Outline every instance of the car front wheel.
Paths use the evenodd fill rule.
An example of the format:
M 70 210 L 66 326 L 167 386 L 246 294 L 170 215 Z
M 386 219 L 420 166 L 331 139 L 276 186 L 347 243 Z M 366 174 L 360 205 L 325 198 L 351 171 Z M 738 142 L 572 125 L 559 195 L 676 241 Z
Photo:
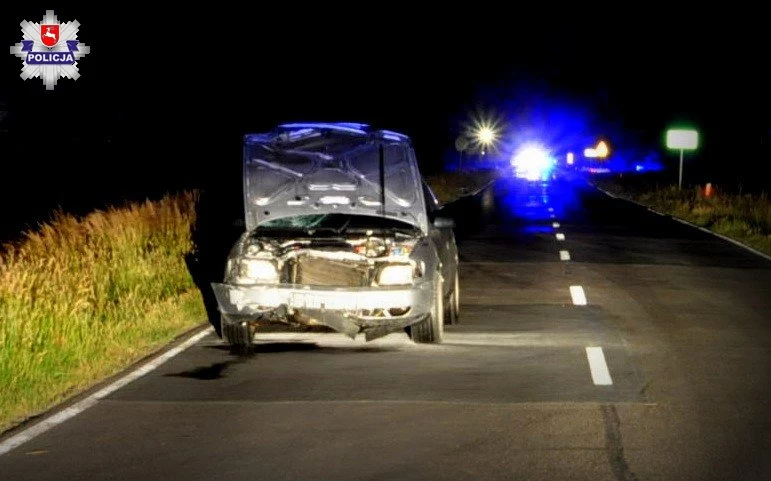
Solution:
M 253 330 L 248 322 L 236 319 L 231 319 L 223 315 L 221 318 L 221 322 L 223 337 L 229 345 L 231 353 L 238 355 L 245 355 L 250 353 L 251 351 L 254 334 Z
M 444 324 L 443 281 L 439 275 L 434 288 L 434 296 L 429 315 L 423 320 L 410 326 L 410 336 L 415 343 L 441 343 L 443 338 Z

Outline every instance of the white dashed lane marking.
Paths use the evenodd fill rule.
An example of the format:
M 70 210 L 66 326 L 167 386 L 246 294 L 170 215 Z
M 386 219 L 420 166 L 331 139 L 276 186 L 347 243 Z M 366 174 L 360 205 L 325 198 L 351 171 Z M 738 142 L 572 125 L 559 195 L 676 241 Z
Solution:
M 613 384 L 605 358 L 602 347 L 586 347 L 586 353 L 590 369 L 592 379 L 594 384 L 604 386 L 611 385 Z
M 586 353 L 589 364 L 592 380 L 595 385 L 602 386 L 607 386 L 613 384 L 603 351 L 601 347 L 586 347 Z M 583 306 L 587 305 L 587 299 L 583 287 L 575 285 L 569 288 L 573 304 L 579 306 Z M 565 250 L 559 250 L 559 257 L 561 261 L 567 261 L 571 260 L 569 251 Z M 555 234 L 557 241 L 565 241 L 565 234 L 560 232 Z M 555 221 L 551 224 L 554 229 L 560 228 L 560 223 Z M 556 216 L 552 214 L 550 216 L 553 220 Z M 549 209 L 550 213 L 553 210 Z
M 574 305 L 587 305 L 587 299 L 584 290 L 582 286 L 570 286 L 570 292 L 572 299 Z

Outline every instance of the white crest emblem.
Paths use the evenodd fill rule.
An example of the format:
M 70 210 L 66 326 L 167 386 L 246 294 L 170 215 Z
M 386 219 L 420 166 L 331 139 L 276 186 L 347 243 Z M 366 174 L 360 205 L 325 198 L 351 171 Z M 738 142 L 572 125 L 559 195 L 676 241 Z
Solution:
M 10 48 L 10 53 L 15 55 L 22 59 L 23 63 L 20 76 L 25 80 L 37 77 L 41 78 L 47 90 L 53 90 L 59 79 L 63 77 L 75 80 L 80 77 L 77 61 L 90 52 L 90 47 L 78 41 L 77 36 L 80 24 L 75 20 L 68 22 L 60 23 L 52 10 L 48 10 L 40 23 L 22 21 L 20 25 L 23 36 L 21 41 Z

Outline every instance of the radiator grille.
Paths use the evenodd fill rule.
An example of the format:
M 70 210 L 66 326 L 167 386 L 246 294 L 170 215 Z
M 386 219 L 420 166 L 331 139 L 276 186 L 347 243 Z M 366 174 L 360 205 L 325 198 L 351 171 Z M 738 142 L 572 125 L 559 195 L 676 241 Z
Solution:
M 369 266 L 355 263 L 324 259 L 303 256 L 297 259 L 296 283 L 305 285 L 326 286 L 354 287 L 365 286 L 369 285 Z

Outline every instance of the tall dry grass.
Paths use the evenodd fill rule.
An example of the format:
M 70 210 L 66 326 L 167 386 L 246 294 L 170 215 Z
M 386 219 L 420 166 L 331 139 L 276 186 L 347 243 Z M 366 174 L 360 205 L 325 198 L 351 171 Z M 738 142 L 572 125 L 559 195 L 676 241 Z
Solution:
M 185 265 L 184 256 L 191 248 L 191 226 L 194 221 L 195 194 L 185 193 L 162 199 L 94 212 L 82 218 L 60 213 L 34 231 L 25 233 L 21 241 L 0 250 L 0 431 L 121 369 L 203 319 L 203 308 Z

